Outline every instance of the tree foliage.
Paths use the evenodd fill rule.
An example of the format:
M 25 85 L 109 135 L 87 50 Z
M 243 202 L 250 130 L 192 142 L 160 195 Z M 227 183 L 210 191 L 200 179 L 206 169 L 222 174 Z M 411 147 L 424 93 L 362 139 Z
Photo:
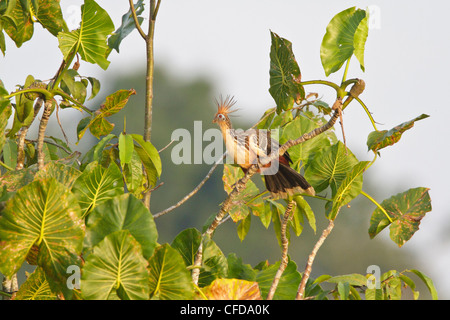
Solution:
M 0 272 L 10 280 L 25 263 L 37 266 L 12 297 L 16 299 L 274 299 L 401 299 L 403 286 L 410 288 L 414 298 L 419 296 L 411 273 L 425 283 L 435 300 L 437 294 L 431 279 L 416 269 L 390 270 L 379 277 L 376 286 L 371 285 L 372 274 L 325 275 L 309 279 L 312 263 L 301 274 L 296 263 L 286 254 L 290 237 L 300 236 L 306 224 L 316 233 L 316 221 L 320 216 L 310 208 L 308 195 L 297 195 L 286 201 L 272 199 L 237 167 L 226 164 L 223 170 L 223 184 L 227 196 L 218 215 L 214 213 L 203 227 L 183 230 L 171 243 L 159 244 L 155 217 L 142 202 L 144 194 L 156 191 L 163 167 L 158 150 L 141 135 L 122 132 L 118 136 L 112 133 L 114 125 L 107 118 L 125 108 L 130 97 L 136 93 L 133 88 L 125 88 L 109 94 L 101 105 L 93 110 L 85 106 L 100 91 L 100 82 L 92 76 L 78 74 L 79 61 L 97 64 L 106 71 L 109 65 L 108 56 L 114 48 L 118 53 L 121 41 L 143 21 L 144 1 L 139 0 L 123 17 L 121 26 L 116 29 L 108 13 L 93 0 L 85 0 L 81 8 L 81 21 L 78 28 L 69 30 L 64 20 L 58 0 L 22 1 L 8 0 L 0 3 L 0 50 L 6 55 L 5 36 L 11 37 L 17 47 L 32 39 L 35 23 L 39 23 L 57 38 L 64 59 L 54 78 L 48 81 L 40 81 L 37 75 L 28 75 L 15 91 L 10 91 L 0 82 L 0 147 L 1 155 Z M 389 225 L 391 239 L 400 247 L 417 232 L 421 219 L 432 209 L 427 187 L 413 188 L 379 202 L 363 191 L 365 175 L 383 148 L 395 145 L 403 134 L 428 115 L 420 115 L 389 130 L 379 131 L 360 96 L 365 87 L 362 79 L 347 79 L 348 65 L 353 54 L 364 71 L 364 49 L 368 34 L 368 12 L 354 7 L 338 13 L 328 24 L 320 49 L 320 56 L 326 77 L 344 68 L 342 82 L 337 84 L 326 80 L 304 80 L 290 41 L 270 30 L 270 91 L 276 106 L 265 111 L 255 128 L 280 130 L 280 143 L 288 148 L 296 170 L 301 171 L 319 194 L 315 197 L 323 201 L 323 214 L 330 223 L 310 255 L 312 260 L 334 225 L 340 211 L 358 196 L 365 196 L 377 205 L 370 219 L 369 236 L 373 238 Z M 214 232 L 227 215 L 237 224 L 238 237 L 244 241 L 253 222 L 259 220 L 266 229 L 271 223 L 286 258 L 270 265 L 266 260 L 252 267 L 234 254 L 225 256 L 213 239 Z M 330 129 L 350 104 L 352 108 L 363 107 L 375 128 L 367 139 L 367 145 L 374 157 L 368 160 L 358 159 Z M 99 140 L 83 157 L 60 139 L 45 136 L 46 118 L 64 108 L 73 108 L 86 115 L 77 126 L 76 138 L 80 141 L 87 130 Z M 330 105 L 305 89 L 311 84 L 327 86 L 336 90 L 336 102 Z M 38 141 L 27 139 L 28 128 L 36 121 L 41 121 Z M 80 286 L 75 285 L 67 270 L 81 270 Z M 36 116 L 43 104 L 47 115 L 40 120 Z M 159 0 L 151 18 L 154 23 L 160 4 Z M 6 297 L 11 297 L 4 289 L 1 293 Z

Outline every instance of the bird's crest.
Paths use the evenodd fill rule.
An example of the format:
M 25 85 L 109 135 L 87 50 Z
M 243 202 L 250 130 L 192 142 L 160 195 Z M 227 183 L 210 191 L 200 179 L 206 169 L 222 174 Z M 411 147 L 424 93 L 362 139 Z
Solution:
M 227 96 L 224 100 L 222 96 L 221 95 L 218 101 L 216 98 L 216 102 L 218 109 L 217 113 L 220 114 L 227 115 L 234 112 L 238 111 L 238 109 L 230 110 L 234 105 L 236 102 L 232 96 Z

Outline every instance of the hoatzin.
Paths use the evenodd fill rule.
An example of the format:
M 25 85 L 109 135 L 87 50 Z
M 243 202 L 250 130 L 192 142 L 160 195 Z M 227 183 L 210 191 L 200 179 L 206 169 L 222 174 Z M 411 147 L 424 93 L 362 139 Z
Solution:
M 214 118 L 213 123 L 217 123 L 220 127 L 228 155 L 233 159 L 235 164 L 238 164 L 245 173 L 254 164 L 258 163 L 273 152 L 278 152 L 279 146 L 279 142 L 271 138 L 271 134 L 269 130 L 250 129 L 246 131 L 233 130 L 228 114 L 238 110 L 230 110 L 235 103 L 232 98 L 228 97 L 224 100 L 217 101 L 218 110 Z M 267 189 L 275 199 L 280 198 L 287 198 L 288 195 L 293 195 L 303 193 L 311 195 L 315 195 L 314 188 L 307 182 L 305 178 L 296 171 L 290 167 L 291 159 L 287 151 L 277 159 L 261 167 L 258 172 L 264 175 L 265 184 Z

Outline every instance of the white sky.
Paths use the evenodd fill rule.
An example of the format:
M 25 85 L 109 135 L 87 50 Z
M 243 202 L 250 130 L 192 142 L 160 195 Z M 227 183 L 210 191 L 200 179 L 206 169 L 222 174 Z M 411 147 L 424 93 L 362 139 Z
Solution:
M 381 150 L 381 156 L 370 169 L 372 182 L 381 189 L 379 202 L 395 193 L 418 186 L 429 187 L 433 210 L 422 220 L 420 229 L 404 247 L 422 257 L 427 270 L 421 270 L 434 279 L 441 298 L 450 299 L 449 253 L 450 209 L 448 198 L 450 176 L 447 164 L 449 160 L 448 143 L 445 139 L 450 133 L 450 108 L 444 97 L 449 87 L 450 55 L 448 17 L 450 2 L 442 0 L 426 1 L 407 0 L 387 1 L 345 1 L 341 0 L 305 1 L 232 0 L 224 1 L 202 0 L 162 0 L 157 22 L 155 41 L 156 64 L 166 66 L 171 73 L 181 78 L 186 78 L 204 75 L 213 80 L 218 93 L 235 95 L 242 114 L 256 121 L 265 110 L 275 105 L 269 93 L 269 71 L 270 30 L 291 41 L 304 80 L 325 79 L 319 56 L 320 44 L 328 23 L 335 14 L 356 4 L 360 8 L 371 6 L 376 9 L 373 19 L 374 26 L 369 32 L 365 56 L 366 73 L 362 72 L 354 57 L 349 72 L 349 77 L 360 77 L 366 81 L 366 89 L 361 97 L 372 112 L 380 130 L 387 129 L 425 113 L 431 117 L 417 122 L 414 128 L 404 134 L 399 143 L 392 147 Z M 23 83 L 28 73 L 42 79 L 52 78 L 61 61 L 61 54 L 57 49 L 57 40 L 37 26 L 34 39 L 17 49 L 11 41 L 7 41 L 6 57 L 0 57 L 0 77 L 11 90 L 15 84 Z M 131 69 L 130 64 L 143 64 L 145 58 L 144 43 L 135 31 L 122 44 L 119 55 L 114 52 L 110 55 L 111 65 L 106 72 L 96 66 L 83 64 L 83 74 L 89 74 L 101 80 L 114 72 Z M 371 154 L 366 152 L 366 137 L 373 129 L 359 104 L 353 103 L 345 110 L 344 123 L 348 146 L 362 160 L 372 160 Z M 98 0 L 99 4 L 109 12 L 117 29 L 122 15 L 128 10 L 128 0 Z M 61 0 L 63 13 L 71 28 L 80 20 L 76 9 L 83 1 L 75 0 Z M 322 87 L 307 87 L 307 91 L 317 91 L 331 104 L 334 92 Z M 328 79 L 339 83 L 343 73 L 339 72 Z M 383 234 L 388 239 L 388 229 Z

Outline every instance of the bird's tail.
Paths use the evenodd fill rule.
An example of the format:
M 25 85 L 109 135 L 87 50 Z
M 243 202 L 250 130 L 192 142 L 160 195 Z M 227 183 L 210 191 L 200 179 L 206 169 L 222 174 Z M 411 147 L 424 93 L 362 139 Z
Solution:
M 272 175 L 264 175 L 265 184 L 267 188 L 275 199 L 280 198 L 287 198 L 288 195 L 292 195 L 304 193 L 304 194 L 315 195 L 315 191 L 313 187 L 307 182 L 305 178 L 296 171 L 289 166 L 284 164 L 280 162 L 278 170 L 276 174 Z

